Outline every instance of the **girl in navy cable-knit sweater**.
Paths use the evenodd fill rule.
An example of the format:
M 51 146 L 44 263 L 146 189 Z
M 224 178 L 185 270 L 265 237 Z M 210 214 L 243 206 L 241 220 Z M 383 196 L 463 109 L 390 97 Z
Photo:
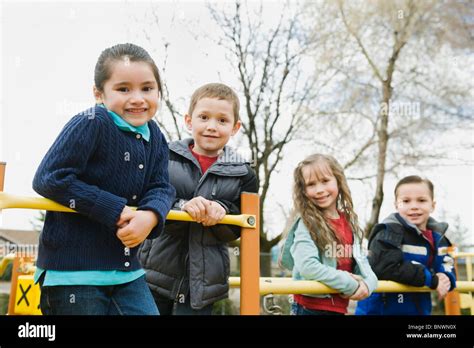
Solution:
M 156 238 L 163 228 L 165 219 L 176 194 L 169 182 L 168 171 L 168 146 L 156 123 L 151 120 L 158 109 L 161 92 L 161 84 L 158 70 L 153 60 L 143 48 L 130 44 L 119 44 L 103 51 L 96 65 L 94 93 L 97 105 L 73 117 L 64 128 L 42 161 L 34 178 L 33 187 L 39 194 L 76 210 L 78 214 L 51 212 L 47 213 L 43 230 L 41 234 L 35 281 L 39 281 L 41 286 L 41 309 L 44 314 L 66 315 L 71 314 L 106 315 L 159 314 L 144 278 L 144 274 L 137 257 L 137 247 L 147 238 Z M 127 206 L 137 206 L 136 212 Z

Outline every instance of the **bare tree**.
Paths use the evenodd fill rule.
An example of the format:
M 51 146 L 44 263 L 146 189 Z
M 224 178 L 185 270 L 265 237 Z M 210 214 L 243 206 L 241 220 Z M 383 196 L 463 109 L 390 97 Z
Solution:
M 160 19 L 160 13 L 162 9 L 158 4 L 152 4 L 149 9 L 143 16 L 133 18 L 137 24 L 142 24 L 142 30 L 139 34 L 140 38 L 144 38 L 148 43 L 155 56 L 158 57 L 158 66 L 160 67 L 162 91 L 161 100 L 163 105 L 160 108 L 160 112 L 154 118 L 169 141 L 180 140 L 185 136 L 182 129 L 180 120 L 184 115 L 184 106 L 185 104 L 183 96 L 178 96 L 170 92 L 167 73 L 170 47 L 175 44 L 171 42 L 163 33 L 162 26 Z M 168 25 L 173 28 L 185 28 L 177 16 L 175 7 L 171 11 Z M 146 23 L 145 27 L 142 23 Z
M 269 25 L 262 6 L 254 12 L 237 1 L 231 10 L 219 10 L 212 6 L 208 7 L 214 20 L 222 30 L 221 37 L 217 44 L 226 50 L 226 57 L 237 75 L 243 98 L 243 131 L 247 144 L 254 155 L 255 167 L 260 188 L 261 206 L 261 252 L 268 252 L 280 241 L 281 235 L 268 240 L 263 207 L 268 196 L 272 175 L 281 163 L 285 146 L 294 140 L 306 134 L 305 128 L 310 128 L 314 102 L 318 92 L 332 77 L 323 75 L 314 78 L 314 72 L 305 65 L 307 54 L 317 44 L 302 20 L 302 7 L 286 5 L 277 14 L 273 25 Z M 264 268 L 261 273 L 267 273 Z
M 458 215 L 454 221 L 454 225 L 450 229 L 448 235 L 453 245 L 457 247 L 459 251 L 463 251 L 470 246 L 472 246 L 472 242 L 470 242 L 470 238 L 472 234 L 466 226 L 462 225 L 461 220 Z
M 419 2 L 410 1 L 370 2 L 358 0 L 348 2 L 321 1 L 308 3 L 304 6 L 285 4 L 280 11 L 266 12 L 270 6 L 260 4 L 259 8 L 238 2 L 220 7 L 216 3 L 207 6 L 218 29 L 217 48 L 211 54 L 221 54 L 223 48 L 230 71 L 234 71 L 241 95 L 244 143 L 254 155 L 261 196 L 261 251 L 268 252 L 280 240 L 281 235 L 268 239 L 269 228 L 263 208 L 271 190 L 271 179 L 282 164 L 285 151 L 291 142 L 302 141 L 313 149 L 333 153 L 344 165 L 350 178 L 374 186 L 370 218 L 366 228 L 367 232 L 377 222 L 384 196 L 383 185 L 387 174 L 397 174 L 400 168 L 438 164 L 452 148 L 442 145 L 433 146 L 433 138 L 439 141 L 442 131 L 468 125 L 471 112 L 472 83 L 458 74 L 461 70 L 469 71 L 469 55 L 458 56 L 458 52 L 472 47 L 472 7 L 468 2 L 444 3 L 431 1 Z M 175 96 L 169 92 L 165 83 L 164 101 L 173 122 L 167 125 L 170 139 L 181 136 L 176 117 L 181 114 Z M 215 37 L 198 27 L 195 36 L 205 37 L 208 42 Z M 269 264 L 262 267 L 262 274 L 269 274 Z M 165 56 L 170 44 L 163 38 Z
M 281 237 L 267 238 L 269 230 L 265 223 L 264 208 L 269 191 L 272 176 L 277 170 L 282 161 L 285 146 L 296 139 L 308 138 L 306 130 L 311 128 L 311 121 L 314 111 L 313 105 L 318 93 L 332 77 L 322 69 L 318 79 L 313 77 L 317 70 L 310 63 L 307 54 L 315 45 L 315 40 L 303 19 L 301 5 L 279 4 L 267 6 L 243 3 L 237 1 L 230 8 L 228 3 L 221 7 L 217 4 L 209 4 L 208 9 L 216 27 L 222 31 L 216 35 L 196 22 L 188 21 L 182 26 L 197 42 L 205 37 L 206 45 L 213 41 L 217 47 L 212 53 L 225 55 L 229 71 L 232 71 L 241 96 L 241 109 L 243 142 L 242 146 L 250 150 L 260 188 L 261 206 L 261 227 L 260 236 L 262 252 L 270 252 L 271 248 L 278 243 Z M 163 97 L 166 108 L 166 118 L 160 117 L 156 120 L 170 139 L 182 138 L 178 121 L 183 112 L 179 112 L 181 104 L 176 102 L 176 94 L 171 93 L 165 80 L 163 86 Z M 159 41 L 151 34 L 148 26 L 143 33 L 152 46 L 160 47 L 159 55 L 163 60 L 160 64 L 166 73 L 168 50 L 175 44 L 162 37 Z M 153 6 L 148 13 L 148 22 L 157 29 L 153 35 L 160 35 L 159 8 Z M 268 274 L 270 267 L 269 263 L 262 266 L 262 274 Z M 173 23 L 176 14 L 171 14 Z M 225 84 L 234 83 L 226 79 Z M 264 12 L 270 8 L 271 13 Z M 280 232 L 284 229 L 283 223 Z
M 447 147 L 433 145 L 434 137 L 438 137 L 447 130 L 468 126 L 469 115 L 472 110 L 472 82 L 458 75 L 460 70 L 469 70 L 469 59 L 455 59 L 457 51 L 472 48 L 472 26 L 468 19 L 473 13 L 472 5 L 467 2 L 412 1 L 406 0 L 384 2 L 342 1 L 335 3 L 326 2 L 308 5 L 319 13 L 323 5 L 326 15 L 333 17 L 333 46 L 344 43 L 344 48 L 332 54 L 332 66 L 345 78 L 337 84 L 342 92 L 336 99 L 337 108 L 332 105 L 324 112 L 332 116 L 331 128 L 339 130 L 338 137 L 345 146 L 345 168 L 350 170 L 353 179 L 375 181 L 370 217 L 365 228 L 367 234 L 377 222 L 384 196 L 383 186 L 387 173 L 396 173 L 399 168 L 409 166 L 440 165 L 440 159 L 447 154 Z M 351 141 L 351 146 L 344 139 Z M 375 166 L 376 170 L 367 169 Z

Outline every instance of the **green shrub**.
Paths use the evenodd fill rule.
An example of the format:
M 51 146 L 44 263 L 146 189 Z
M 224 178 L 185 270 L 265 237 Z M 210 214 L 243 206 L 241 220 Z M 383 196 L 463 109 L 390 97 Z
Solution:
M 0 293 L 0 315 L 6 315 L 8 309 L 9 295 L 10 294 L 4 293 Z
M 232 300 L 228 299 L 224 299 L 214 303 L 212 313 L 212 315 L 238 315 L 239 313 L 238 308 L 233 304 Z

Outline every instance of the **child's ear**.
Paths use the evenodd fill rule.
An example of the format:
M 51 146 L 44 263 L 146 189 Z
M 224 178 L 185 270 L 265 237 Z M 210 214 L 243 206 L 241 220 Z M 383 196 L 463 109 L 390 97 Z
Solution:
M 241 120 L 237 121 L 233 128 L 231 135 L 234 136 L 239 130 L 241 126 L 241 121 L 239 121 Z
M 99 91 L 95 85 L 93 87 L 93 92 L 95 100 L 96 100 L 96 104 L 101 104 L 103 103 L 102 92 Z
M 185 114 L 185 123 L 186 127 L 190 132 L 192 129 L 192 122 L 191 122 L 192 120 L 191 116 L 189 114 Z
M 431 207 L 431 212 L 434 212 L 436 205 L 436 201 L 433 201 L 432 208 Z

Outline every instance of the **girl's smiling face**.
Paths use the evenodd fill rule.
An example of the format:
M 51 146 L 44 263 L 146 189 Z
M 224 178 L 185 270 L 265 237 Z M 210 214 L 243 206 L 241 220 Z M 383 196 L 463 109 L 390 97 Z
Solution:
M 132 62 L 128 60 L 111 61 L 111 73 L 110 78 L 104 83 L 103 92 L 94 87 L 94 94 L 97 103 L 103 103 L 107 109 L 113 111 L 128 123 L 136 127 L 143 125 L 153 118 L 157 111 L 159 96 L 158 85 L 152 69 L 148 63 L 144 62 Z
M 337 205 L 337 200 L 339 193 L 337 181 L 328 164 L 323 162 L 319 162 L 312 165 L 309 165 L 302 168 L 302 172 L 305 182 L 305 192 L 307 197 L 313 201 L 316 205 L 319 208 L 323 211 L 325 216 L 331 218 L 338 218 Z

